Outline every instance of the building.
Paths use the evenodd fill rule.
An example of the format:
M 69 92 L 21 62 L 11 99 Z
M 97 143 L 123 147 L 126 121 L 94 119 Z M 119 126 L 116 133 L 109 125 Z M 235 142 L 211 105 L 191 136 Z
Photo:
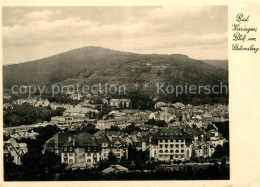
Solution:
M 67 116 L 55 116 L 51 117 L 51 122 L 65 122 L 63 123 L 68 122 L 72 122 L 73 121 L 73 117 Z
M 102 142 L 101 147 L 101 159 L 108 159 L 108 155 L 110 151 L 115 154 L 115 155 L 117 159 L 121 159 L 124 156 L 127 160 L 128 158 L 128 147 L 125 141 L 121 138 L 117 137 L 107 141 Z
M 131 100 L 129 99 L 110 99 L 110 106 L 114 108 L 130 108 L 131 102 Z
M 194 144 L 194 146 L 196 157 L 203 157 L 205 158 L 212 157 L 213 153 L 214 155 L 215 149 L 214 145 L 209 142 L 201 141 L 203 142 L 194 142 L 193 146 Z
M 124 117 L 120 117 L 122 118 L 113 119 L 103 120 L 98 120 L 96 126 L 96 128 L 102 130 L 106 129 L 110 129 L 113 126 L 121 126 L 126 127 L 129 122 L 128 118 Z
M 73 116 L 82 117 L 86 117 L 86 114 L 90 113 L 88 112 L 93 112 L 97 114 L 99 112 L 98 110 L 94 110 L 90 108 L 84 107 L 83 107 L 79 104 L 80 105 L 76 105 L 70 108 L 65 111 L 64 110 L 63 116 Z
M 34 106 L 37 107 L 46 107 L 51 103 L 47 100 L 49 99 L 45 99 L 39 98 L 37 102 L 36 102 Z
M 157 111 L 159 112 L 154 112 L 149 115 L 149 119 L 162 120 L 168 123 L 169 122 L 176 119 L 176 116 L 173 114 L 171 114 L 166 111 Z
M 203 121 L 206 123 L 211 123 L 213 121 L 213 117 L 212 116 L 209 112 L 210 111 L 206 110 L 203 116 Z
M 9 154 L 12 158 L 14 163 L 18 165 L 21 165 L 21 158 L 24 154 L 28 152 L 27 144 L 25 143 L 17 143 L 15 139 L 11 138 L 7 141 L 4 141 L 4 156 L 8 158 L 8 156 Z
M 70 141 L 71 139 L 75 134 L 76 133 L 70 132 L 61 132 L 63 133 L 58 133 L 48 140 L 47 140 L 43 146 L 43 155 L 46 151 L 53 152 L 56 154 L 60 155 L 62 151 L 62 146 L 66 143 Z
M 38 133 L 33 131 L 32 129 L 31 132 L 24 131 L 18 132 L 16 132 L 10 135 L 10 137 L 15 139 L 17 140 L 24 139 L 22 138 L 26 139 L 30 138 L 31 139 L 35 139 L 38 134 Z
M 115 173 L 121 173 L 128 172 L 128 168 L 126 168 L 122 166 L 117 164 L 118 165 L 112 165 L 109 167 L 103 170 L 102 169 L 102 173 L 106 174 Z
M 188 136 L 188 135 L 183 132 L 183 130 L 178 127 L 174 127 L 170 128 L 165 128 L 161 129 L 159 133 L 154 137 L 155 139 L 155 144 L 150 145 L 150 158 L 153 158 L 152 157 L 156 160 L 163 161 L 167 161 L 182 160 L 180 161 L 188 160 L 190 159 L 192 152 L 192 145 L 191 140 Z
M 67 104 L 61 104 L 53 102 L 49 104 L 52 109 L 55 110 L 58 108 L 65 108 L 67 110 L 71 108 L 72 106 L 73 108 L 73 105 Z
M 95 142 L 95 141 L 90 134 L 84 132 L 79 134 L 78 134 L 71 138 L 69 142 L 65 143 L 62 147 L 61 158 L 61 163 L 70 164 L 72 164 L 72 167 L 81 166 L 79 167 L 86 166 L 86 168 L 91 168 L 96 166 L 100 160 L 100 152 L 101 152 L 99 144 Z

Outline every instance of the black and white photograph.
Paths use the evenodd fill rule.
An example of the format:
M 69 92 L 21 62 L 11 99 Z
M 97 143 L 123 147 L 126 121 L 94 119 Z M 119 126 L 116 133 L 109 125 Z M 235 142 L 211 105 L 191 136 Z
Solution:
M 3 131 L 3 181 L 131 181 L 164 180 L 230 180 L 230 161 L 229 94 L 228 23 L 228 5 L 213 5 L 207 6 L 198 4 L 197 6 L 48 6 L 2 6 L 2 25 Z

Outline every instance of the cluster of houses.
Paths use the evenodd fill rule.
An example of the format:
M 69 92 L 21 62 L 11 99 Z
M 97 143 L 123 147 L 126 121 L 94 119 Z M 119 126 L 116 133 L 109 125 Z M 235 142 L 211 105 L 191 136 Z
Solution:
M 108 99 L 104 98 L 101 100 L 102 104 L 94 104 L 90 97 L 77 105 L 51 103 L 47 100 L 41 98 L 37 99 L 27 98 L 29 99 L 18 99 L 11 104 L 20 105 L 24 103 L 28 103 L 34 106 L 40 106 L 45 107 L 50 106 L 54 110 L 60 107 L 66 108 L 62 116 L 53 116 L 48 124 L 56 125 L 62 130 L 44 143 L 43 152 L 50 151 L 60 155 L 62 163 L 68 164 L 72 168 L 79 168 L 94 167 L 102 160 L 108 159 L 111 151 L 117 159 L 128 158 L 128 151 L 130 145 L 136 149 L 144 151 L 149 150 L 150 157 L 157 161 L 173 161 L 178 160 L 182 161 L 189 160 L 194 152 L 197 157 L 211 157 L 214 153 L 217 146 L 222 145 L 227 141 L 219 132 L 213 122 L 221 122 L 228 121 L 228 106 L 219 104 L 217 105 L 201 105 L 199 106 L 185 105 L 181 103 L 174 103 L 157 102 L 154 107 L 154 111 L 132 110 L 130 99 Z M 14 143 L 16 139 L 27 138 L 33 139 L 38 135 L 32 131 L 18 129 L 17 127 L 16 131 L 8 131 L 12 138 L 5 143 L 5 153 L 11 153 L 11 155 L 18 155 L 15 163 L 19 164 L 18 158 L 27 152 L 27 147 L 23 144 Z M 93 135 L 77 130 L 86 122 L 93 124 L 99 131 Z M 118 132 L 108 130 L 115 126 L 122 130 L 133 124 L 140 128 L 142 132 L 135 132 L 128 134 L 122 131 Z M 105 104 L 109 104 L 112 110 L 101 119 L 93 119 L 89 115 L 97 115 Z M 167 126 L 159 126 L 155 124 L 149 124 L 149 120 L 158 121 L 164 121 Z M 209 125 L 214 127 L 209 131 L 204 131 Z M 78 96 L 73 99 L 82 99 Z M 70 130 L 64 131 L 65 127 Z
M 25 103 L 27 103 L 33 106 L 38 107 L 45 107 L 49 106 L 50 103 L 48 99 L 36 98 L 29 97 L 25 99 L 19 99 L 15 101 L 12 102 L 12 104 L 17 105 L 21 105 Z
M 150 159 L 154 159 L 156 161 L 189 161 L 194 151 L 195 156 L 207 158 L 212 156 L 216 149 L 217 145 L 223 145 L 227 140 L 214 128 L 208 132 L 197 130 L 187 126 L 164 127 L 157 129 L 150 129 L 149 131 L 135 132 L 128 134 L 123 132 L 119 132 L 103 130 L 99 131 L 93 135 L 86 132 L 76 131 L 78 132 L 70 132 L 70 131 L 58 133 L 47 141 L 43 147 L 43 154 L 47 151 L 55 152 L 56 154 L 60 155 L 62 163 L 68 164 L 72 169 L 79 168 L 91 168 L 97 166 L 100 161 L 108 159 L 111 151 L 119 161 L 121 158 L 128 159 L 129 147 L 135 148 L 133 149 L 144 151 L 149 150 L 149 155 Z

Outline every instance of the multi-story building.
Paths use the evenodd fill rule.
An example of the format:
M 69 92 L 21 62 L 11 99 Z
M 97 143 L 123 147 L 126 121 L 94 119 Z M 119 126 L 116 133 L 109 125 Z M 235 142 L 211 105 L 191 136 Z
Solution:
M 201 141 L 203 142 L 194 142 L 194 148 L 196 156 L 197 157 L 202 157 L 206 158 L 208 157 L 212 157 L 213 153 L 214 155 L 215 149 L 214 145 L 213 145 L 209 142 Z
M 155 143 L 151 145 L 150 146 L 150 158 L 152 157 L 156 160 L 165 161 L 182 160 L 189 160 L 191 156 L 192 152 L 192 145 L 191 140 L 188 136 L 188 135 L 183 132 L 183 130 L 178 127 L 173 127 L 171 128 L 164 128 L 160 130 L 160 131 L 155 138 Z
M 130 108 L 131 100 L 129 99 L 110 99 L 110 106 L 114 108 Z
M 103 141 L 101 145 L 101 159 L 108 159 L 108 156 L 110 151 L 115 155 L 117 159 L 121 159 L 124 156 L 127 160 L 128 158 L 128 147 L 125 141 L 121 138 L 117 137 L 117 138 L 110 139 L 112 140 L 107 139 L 107 141 Z
M 83 164 L 88 168 L 95 167 L 98 163 L 100 160 L 100 152 L 101 152 L 99 144 L 95 142 L 95 141 L 90 134 L 84 132 L 76 135 L 74 137 L 73 136 L 69 142 L 64 144 L 62 148 L 61 158 L 61 162 L 67 164 L 74 164 L 78 165 L 80 162 L 81 166 Z

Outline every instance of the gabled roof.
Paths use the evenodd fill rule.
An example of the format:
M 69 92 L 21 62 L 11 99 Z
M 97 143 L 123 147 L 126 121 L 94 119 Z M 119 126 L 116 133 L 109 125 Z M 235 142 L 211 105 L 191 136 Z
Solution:
M 75 136 L 75 146 L 96 146 L 98 145 L 94 140 L 92 137 L 92 135 L 88 133 L 84 132 L 80 133 L 76 135 Z

